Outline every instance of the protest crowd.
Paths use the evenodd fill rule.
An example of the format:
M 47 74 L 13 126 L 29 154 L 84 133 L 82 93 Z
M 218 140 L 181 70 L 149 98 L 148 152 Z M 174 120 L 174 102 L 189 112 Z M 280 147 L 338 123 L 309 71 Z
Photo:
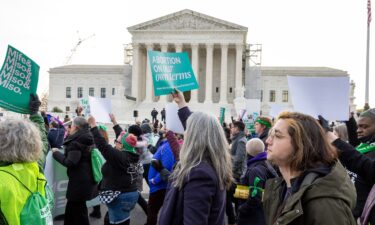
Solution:
M 333 128 L 323 116 L 316 119 L 308 115 L 296 112 L 281 112 L 274 121 L 262 115 L 254 120 L 254 133 L 247 130 L 241 118 L 232 120 L 229 124 L 219 122 L 218 117 L 202 112 L 191 112 L 180 90 L 171 95 L 178 106 L 178 116 L 184 129 L 183 135 L 175 133 L 157 120 L 157 113 L 154 108 L 151 114 L 153 122 L 146 118 L 123 129 L 118 123 L 114 114 L 109 115 L 116 136 L 113 143 L 108 138 L 108 127 L 96 122 L 96 118 L 90 115 L 82 115 L 82 108 L 77 108 L 75 117 L 62 120 L 50 114 L 39 112 L 40 101 L 37 95 L 30 94 L 29 110 L 31 115 L 26 119 L 6 119 L 0 122 L 0 224 L 53 224 L 53 188 L 44 175 L 47 153 L 52 154 L 53 160 L 65 167 L 68 179 L 65 212 L 61 215 L 66 225 L 89 224 L 89 216 L 102 219 L 103 224 L 130 224 L 138 219 L 129 217 L 136 204 L 140 204 L 149 225 L 196 224 L 236 224 L 240 225 L 309 224 L 375 224 L 375 108 L 364 111 L 356 118 L 352 112 L 348 121 L 337 122 Z M 149 187 L 149 197 L 147 201 L 141 194 L 143 187 L 143 178 Z M 100 200 L 92 209 L 87 207 L 86 202 L 95 198 Z

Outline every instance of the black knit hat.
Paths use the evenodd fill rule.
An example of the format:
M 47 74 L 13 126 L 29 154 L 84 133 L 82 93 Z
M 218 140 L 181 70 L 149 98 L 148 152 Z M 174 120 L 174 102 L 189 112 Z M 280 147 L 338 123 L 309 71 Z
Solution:
M 139 127 L 141 126 L 135 125 L 131 125 L 128 130 L 129 133 L 133 134 L 138 137 L 140 137 L 143 133 L 141 128 Z
M 152 131 L 151 127 L 148 123 L 144 123 L 140 126 L 143 134 L 151 133 Z

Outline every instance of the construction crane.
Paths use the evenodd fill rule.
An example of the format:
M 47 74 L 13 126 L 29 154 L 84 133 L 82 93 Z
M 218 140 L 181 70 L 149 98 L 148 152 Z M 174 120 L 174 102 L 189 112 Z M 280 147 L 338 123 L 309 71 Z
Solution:
M 76 52 L 78 47 L 85 41 L 95 36 L 95 34 L 93 34 L 82 39 L 79 35 L 79 32 L 77 31 L 78 36 L 79 36 L 78 41 L 74 47 L 71 51 L 70 55 L 67 57 L 65 62 L 64 65 L 67 65 L 71 63 L 73 57 Z

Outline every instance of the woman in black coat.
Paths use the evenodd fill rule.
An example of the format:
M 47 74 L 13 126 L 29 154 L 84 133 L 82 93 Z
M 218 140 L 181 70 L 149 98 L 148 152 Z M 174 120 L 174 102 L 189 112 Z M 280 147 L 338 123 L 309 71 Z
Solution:
M 96 185 L 92 173 L 90 148 L 94 143 L 92 135 L 91 135 L 87 121 L 82 117 L 76 117 L 73 122 L 71 127 L 70 134 L 65 141 L 63 146 L 65 150 L 64 154 L 58 151 L 58 149 L 52 149 L 54 159 L 67 168 L 67 173 L 69 180 L 66 194 L 67 202 L 65 210 L 65 214 L 64 225 L 72 225 L 76 224 L 82 225 L 89 224 L 88 214 L 86 202 L 94 197 L 93 193 L 96 191 Z

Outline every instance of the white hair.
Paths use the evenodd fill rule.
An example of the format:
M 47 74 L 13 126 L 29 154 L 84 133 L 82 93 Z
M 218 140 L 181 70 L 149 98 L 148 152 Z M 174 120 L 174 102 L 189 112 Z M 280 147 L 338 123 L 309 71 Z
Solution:
M 258 138 L 251 138 L 246 144 L 246 151 L 248 155 L 255 156 L 262 152 L 264 152 L 265 146 L 262 140 Z
M 211 164 L 217 175 L 221 188 L 229 188 L 232 181 L 232 170 L 231 159 L 229 151 L 229 146 L 224 134 L 224 131 L 218 120 L 213 116 L 203 112 L 194 112 L 188 119 L 184 142 L 180 152 L 180 160 L 175 169 L 172 175 L 173 184 L 175 187 L 182 188 L 184 180 L 189 174 L 192 168 L 196 167 L 198 165 L 203 161 L 207 161 Z
M 4 162 L 12 162 L 16 163 L 25 162 L 32 162 L 37 161 L 40 157 L 42 150 L 42 143 L 39 129 L 31 122 L 26 120 L 16 119 L 7 119 L 7 120 L 0 122 L 0 160 Z

